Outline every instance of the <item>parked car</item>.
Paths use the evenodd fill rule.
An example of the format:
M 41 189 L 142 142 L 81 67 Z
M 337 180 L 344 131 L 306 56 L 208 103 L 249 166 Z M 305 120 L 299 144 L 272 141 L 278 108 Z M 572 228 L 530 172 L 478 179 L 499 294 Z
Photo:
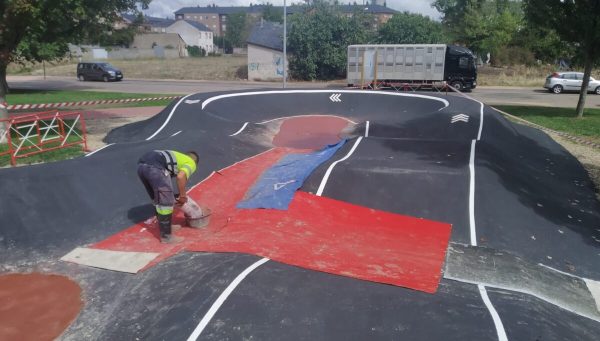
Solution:
M 579 92 L 581 89 L 584 74 L 579 72 L 555 72 L 547 77 L 545 83 L 543 87 L 556 94 L 562 93 L 564 91 L 575 91 Z M 600 81 L 590 77 L 588 89 L 589 92 L 593 92 L 598 95 L 600 95 Z
M 82 62 L 77 64 L 77 77 L 80 81 L 93 80 L 101 80 L 105 82 L 112 81 L 119 81 L 123 79 L 122 71 L 108 63 L 102 62 Z

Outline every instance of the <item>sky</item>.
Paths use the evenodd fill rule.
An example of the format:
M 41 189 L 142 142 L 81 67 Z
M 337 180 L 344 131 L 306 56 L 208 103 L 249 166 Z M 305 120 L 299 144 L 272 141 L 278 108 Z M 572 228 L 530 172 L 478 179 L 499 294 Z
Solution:
M 219 6 L 247 6 L 251 3 L 258 4 L 269 2 L 275 5 L 283 6 L 283 0 L 271 0 L 267 1 L 263 0 L 152 0 L 149 9 L 144 11 L 146 15 L 160 17 L 166 17 L 173 18 L 175 11 L 183 7 L 202 6 L 206 6 L 213 3 Z M 435 9 L 430 6 L 431 0 L 387 0 L 388 7 L 398 11 L 406 11 L 423 14 L 431 17 L 434 19 L 439 19 L 440 15 Z M 341 0 L 340 2 L 344 3 L 353 2 L 361 3 L 364 1 L 358 0 Z M 287 4 L 298 3 L 303 1 L 293 0 L 287 0 Z

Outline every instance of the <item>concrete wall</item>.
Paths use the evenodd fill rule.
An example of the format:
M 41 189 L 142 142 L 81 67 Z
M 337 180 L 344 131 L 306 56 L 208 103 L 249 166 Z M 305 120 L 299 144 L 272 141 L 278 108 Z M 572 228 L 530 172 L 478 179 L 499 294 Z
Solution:
M 181 55 L 180 51 L 173 49 L 167 49 L 159 47 L 152 49 L 142 49 L 132 48 L 128 49 L 126 48 L 114 49 L 110 51 L 106 51 L 107 53 L 105 58 L 99 58 L 90 51 L 87 51 L 82 54 L 81 58 L 88 61 L 104 59 L 139 59 L 158 58 L 173 59 L 187 57 L 187 51 L 181 51 L 186 53 Z
M 188 23 L 182 20 L 178 20 L 165 30 L 169 33 L 175 33 L 179 34 L 185 43 L 189 46 L 198 46 L 204 49 L 209 53 L 214 51 L 213 38 L 213 33 L 206 31 L 200 31 Z
M 248 80 L 273 81 L 279 81 L 283 79 L 283 52 L 249 44 L 248 47 Z M 286 67 L 289 65 L 286 60 Z

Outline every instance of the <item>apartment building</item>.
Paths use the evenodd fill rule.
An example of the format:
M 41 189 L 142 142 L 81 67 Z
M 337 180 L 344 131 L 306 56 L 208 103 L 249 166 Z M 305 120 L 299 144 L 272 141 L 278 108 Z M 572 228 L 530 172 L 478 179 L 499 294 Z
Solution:
M 235 7 L 222 7 L 213 5 L 207 6 L 184 7 L 174 13 L 176 20 L 186 20 L 200 22 L 214 32 L 215 36 L 223 36 L 227 30 L 227 24 L 229 15 L 242 12 L 248 15 L 256 18 L 260 18 L 265 7 L 264 5 L 254 5 L 243 7 L 239 6 Z M 339 5 L 340 11 L 348 16 L 352 16 L 355 12 L 360 11 L 373 15 L 374 18 L 373 27 L 377 28 L 388 21 L 397 11 L 382 5 L 376 4 L 363 5 L 359 4 L 350 4 L 348 5 Z M 293 5 L 287 7 L 287 11 L 288 15 L 304 11 L 306 7 Z M 283 6 L 273 6 L 282 10 Z

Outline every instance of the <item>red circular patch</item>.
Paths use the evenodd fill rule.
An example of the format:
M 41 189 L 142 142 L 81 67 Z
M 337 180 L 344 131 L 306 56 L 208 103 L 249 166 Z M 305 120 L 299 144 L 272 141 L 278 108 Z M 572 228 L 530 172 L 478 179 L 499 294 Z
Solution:
M 341 132 L 351 123 L 347 120 L 339 117 L 331 116 L 303 116 L 301 117 L 295 117 L 287 118 L 281 125 L 279 131 L 273 138 L 273 144 L 278 147 L 284 147 L 302 149 L 319 149 L 327 145 L 338 143 L 341 139 Z
M 0 276 L 0 340 L 52 340 L 61 335 L 64 331 L 77 316 L 83 304 L 81 298 L 81 289 L 79 285 L 66 277 L 57 275 L 47 275 L 36 273 L 29 274 L 10 274 Z

